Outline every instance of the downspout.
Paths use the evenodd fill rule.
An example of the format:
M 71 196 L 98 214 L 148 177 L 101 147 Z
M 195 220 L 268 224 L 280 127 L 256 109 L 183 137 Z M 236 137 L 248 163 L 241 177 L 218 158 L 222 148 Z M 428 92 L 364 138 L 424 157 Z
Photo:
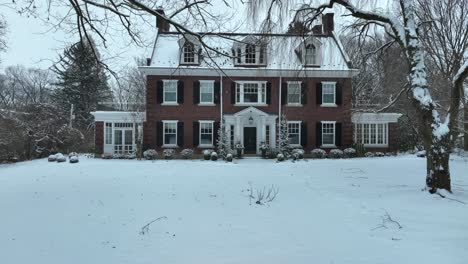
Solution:
M 282 71 L 280 71 L 279 84 L 279 100 L 278 98 L 279 105 L 278 124 L 278 139 L 281 135 L 281 131 L 280 127 L 282 115 L 281 113 L 282 109 L 281 108 L 282 104 L 281 100 L 282 96 Z M 277 145 L 276 147 L 278 147 Z
M 221 73 L 220 75 L 220 123 L 221 127 L 223 123 L 223 77 Z

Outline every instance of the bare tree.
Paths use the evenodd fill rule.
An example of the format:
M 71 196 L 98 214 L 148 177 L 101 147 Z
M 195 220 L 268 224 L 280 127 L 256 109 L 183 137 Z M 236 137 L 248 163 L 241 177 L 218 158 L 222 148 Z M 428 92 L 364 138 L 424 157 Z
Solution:
M 468 75 L 468 61 L 453 70 L 453 74 L 447 92 L 450 104 L 447 115 L 441 117 L 439 107 L 430 95 L 434 88 L 428 85 L 428 71 L 426 66 L 424 45 L 421 39 L 421 31 L 425 21 L 420 21 L 416 14 L 416 3 L 412 0 L 398 0 L 393 13 L 385 13 L 375 9 L 362 9 L 354 2 L 346 0 L 328 0 L 324 4 L 310 5 L 304 1 L 297 1 L 303 4 L 296 14 L 295 19 L 300 19 L 311 23 L 328 9 L 337 6 L 343 7 L 347 15 L 356 19 L 354 23 L 355 27 L 360 29 L 361 37 L 369 37 L 372 28 L 380 28 L 391 38 L 391 42 L 397 42 L 403 51 L 409 67 L 407 73 L 408 84 L 402 90 L 408 87 L 411 95 L 411 103 L 416 112 L 420 133 L 427 151 L 427 163 L 426 186 L 430 193 L 435 193 L 439 188 L 451 191 L 449 160 L 449 154 L 457 134 L 455 127 L 457 123 L 464 81 Z M 265 0 L 251 1 L 254 6 L 264 5 Z M 283 0 L 270 0 L 270 5 L 280 5 Z M 271 19 L 271 15 L 267 15 L 266 20 Z M 460 30 L 457 28 L 450 28 L 450 30 Z

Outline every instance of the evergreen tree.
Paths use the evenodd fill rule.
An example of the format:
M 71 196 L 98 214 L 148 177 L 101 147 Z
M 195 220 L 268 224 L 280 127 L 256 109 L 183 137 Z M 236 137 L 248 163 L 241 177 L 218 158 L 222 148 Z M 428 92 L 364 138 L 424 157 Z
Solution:
M 279 134 L 278 138 L 277 143 L 278 152 L 284 155 L 285 159 L 290 157 L 292 152 L 292 148 L 290 145 L 289 138 L 288 125 L 286 117 L 284 113 L 282 113 L 280 117 L 280 121 L 278 131 L 279 129 Z
M 232 153 L 231 147 L 229 143 L 228 136 L 228 134 L 225 129 L 225 122 L 223 121 L 220 126 L 218 130 L 217 148 L 218 152 L 217 152 L 220 157 L 224 160 L 225 160 L 228 154 L 231 153 Z
M 111 100 L 112 95 L 103 66 L 98 62 L 99 56 L 97 49 L 86 42 L 77 42 L 65 50 L 64 54 L 59 57 L 59 61 L 53 68 L 54 72 L 57 73 L 58 81 L 56 84 L 57 88 L 54 96 L 58 105 L 62 108 L 65 113 L 69 112 L 72 103 L 74 105 L 75 125 L 80 128 L 85 128 L 92 123 L 92 117 L 89 112 L 97 110 L 98 103 Z

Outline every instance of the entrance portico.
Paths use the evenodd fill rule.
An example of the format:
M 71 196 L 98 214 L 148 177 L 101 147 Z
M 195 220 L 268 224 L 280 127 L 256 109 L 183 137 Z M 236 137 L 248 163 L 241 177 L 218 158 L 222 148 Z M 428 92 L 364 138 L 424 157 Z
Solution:
M 234 114 L 225 114 L 224 118 L 226 130 L 230 136 L 231 146 L 239 142 L 245 146 L 244 152 L 248 154 L 249 152 L 259 154 L 261 152 L 259 148 L 261 142 L 265 142 L 274 148 L 276 144 L 276 120 L 279 116 L 266 113 L 254 107 L 248 107 Z

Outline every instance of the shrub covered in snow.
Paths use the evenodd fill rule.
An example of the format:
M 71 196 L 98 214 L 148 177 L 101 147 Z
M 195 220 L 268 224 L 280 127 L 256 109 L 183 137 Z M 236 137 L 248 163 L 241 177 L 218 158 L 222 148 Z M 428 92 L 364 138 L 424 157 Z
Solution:
M 356 156 L 359 157 L 364 157 L 366 152 L 364 145 L 365 144 L 359 143 L 355 143 L 351 146 L 356 150 Z
M 181 154 L 182 158 L 186 159 L 190 159 L 193 155 L 194 154 L 194 150 L 190 149 L 183 149 L 180 154 Z
M 53 155 L 49 155 L 48 160 L 49 162 L 53 162 L 57 161 L 57 158 L 55 154 L 51 154 Z
M 125 159 L 125 155 L 121 154 L 113 154 L 112 157 L 114 159 Z
M 126 154 L 124 158 L 127 159 L 136 159 L 137 158 L 136 154 L 132 153 L 130 154 Z
M 344 157 L 347 158 L 352 158 L 356 157 L 357 153 L 357 151 L 353 148 L 347 148 L 343 150 L 344 154 Z
M 210 160 L 211 158 L 211 153 L 214 151 L 211 149 L 205 149 L 203 152 L 204 160 Z
M 305 153 L 303 149 L 293 149 L 292 154 L 293 152 L 293 157 L 294 155 L 296 159 L 303 159 L 304 157 L 304 153 Z
M 217 153 L 213 151 L 211 154 L 211 159 L 212 161 L 216 161 L 218 158 L 218 154 Z
M 331 151 L 330 149 L 329 156 L 330 158 L 335 159 L 343 158 L 344 154 L 342 150 L 338 149 L 332 149 Z
M 228 153 L 230 154 L 227 154 L 226 159 L 227 162 L 232 162 L 233 158 L 233 154 L 232 153 Z
M 370 152 L 366 152 L 365 155 L 365 157 L 374 157 L 375 156 L 374 153 Z
M 66 162 L 66 157 L 62 154 L 61 153 L 57 153 L 56 156 L 56 161 L 59 162 Z
M 113 155 L 111 154 L 102 154 L 102 159 L 112 159 L 113 157 Z
M 377 157 L 383 157 L 386 155 L 382 152 L 376 152 L 375 155 Z
M 280 162 L 285 160 L 285 158 L 283 154 L 282 153 L 278 153 L 280 154 L 277 154 L 277 161 L 279 161 Z
M 144 150 L 143 155 L 146 160 L 153 160 L 157 158 L 158 154 L 159 153 L 155 150 L 153 149 L 149 149 L 145 151 Z
M 267 157 L 271 159 L 274 159 L 278 157 L 276 156 L 280 153 L 279 152 L 277 148 L 270 148 L 267 153 Z
M 416 156 L 419 157 L 426 157 L 426 151 L 425 150 L 421 150 L 421 151 L 416 152 Z
M 79 160 L 78 156 L 70 156 L 69 158 L 69 162 L 72 163 L 78 163 L 79 161 Z
M 313 149 L 311 152 L 312 158 L 317 159 L 322 159 L 326 157 L 326 151 L 325 151 L 322 149 Z
M 167 159 L 171 159 L 173 158 L 175 154 L 175 150 L 173 149 L 164 149 L 163 152 L 164 158 Z

